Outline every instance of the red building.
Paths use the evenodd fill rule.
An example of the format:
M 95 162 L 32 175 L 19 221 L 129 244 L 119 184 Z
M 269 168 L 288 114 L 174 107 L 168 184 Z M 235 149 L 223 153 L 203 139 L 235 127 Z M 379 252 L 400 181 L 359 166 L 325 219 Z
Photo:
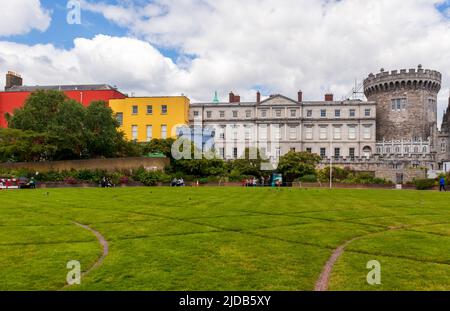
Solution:
M 45 86 L 22 86 L 21 83 L 22 82 L 21 77 L 14 73 L 8 71 L 6 82 L 5 91 L 0 93 L 0 128 L 6 128 L 8 125 L 5 116 L 6 113 L 13 114 L 15 109 L 21 108 L 30 94 L 34 91 L 39 90 L 58 90 L 64 92 L 66 96 L 79 102 L 85 106 L 88 106 L 91 102 L 100 100 L 108 102 L 111 99 L 122 99 L 128 97 L 115 88 L 108 85 L 67 85 Z

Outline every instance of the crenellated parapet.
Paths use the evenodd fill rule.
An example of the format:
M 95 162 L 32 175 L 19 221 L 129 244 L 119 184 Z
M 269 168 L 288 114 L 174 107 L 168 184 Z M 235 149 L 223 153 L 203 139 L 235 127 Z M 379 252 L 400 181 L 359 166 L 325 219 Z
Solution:
M 440 72 L 433 70 L 425 69 L 424 70 L 420 64 L 417 69 L 407 69 L 388 71 L 381 69 L 380 73 L 376 74 L 371 73 L 364 81 L 364 92 L 367 97 L 373 96 L 378 93 L 389 92 L 400 90 L 425 90 L 437 93 L 440 91 L 441 87 L 442 76 Z

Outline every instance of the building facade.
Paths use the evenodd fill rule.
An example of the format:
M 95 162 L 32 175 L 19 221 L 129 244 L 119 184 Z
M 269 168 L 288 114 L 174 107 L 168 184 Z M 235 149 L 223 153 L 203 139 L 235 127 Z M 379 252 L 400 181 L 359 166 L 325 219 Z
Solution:
M 334 101 L 332 94 L 327 94 L 324 101 L 308 102 L 302 100 L 303 94 L 299 91 L 297 101 L 281 95 L 274 95 L 265 100 L 261 101 L 261 95 L 257 93 L 255 102 L 249 102 L 241 103 L 239 97 L 231 93 L 229 103 L 192 103 L 190 111 L 190 122 L 197 127 L 208 128 L 215 132 L 214 139 L 216 152 L 224 159 L 232 159 L 241 157 L 244 153 L 246 148 L 258 148 L 262 154 L 274 161 L 291 150 L 298 151 L 305 151 L 319 154 L 324 158 L 332 157 L 336 159 L 349 158 L 371 157 L 375 149 L 376 121 L 376 103 L 356 100 Z
M 120 128 L 125 134 L 128 139 L 140 142 L 146 142 L 155 139 L 161 139 L 177 137 L 177 130 L 182 127 L 188 125 L 189 120 L 188 116 L 190 100 L 184 96 L 174 96 L 172 97 L 137 97 L 121 99 L 114 99 L 109 101 L 109 106 L 114 112 L 120 124 Z
M 5 91 L 0 93 L 0 128 L 6 128 L 8 125 L 5 116 L 7 113 L 12 115 L 16 109 L 18 109 L 24 106 L 25 102 L 32 92 L 39 90 L 53 90 L 62 91 L 69 98 L 77 101 L 87 107 L 92 101 L 102 101 L 109 102 L 110 99 L 122 99 L 128 97 L 115 88 L 105 84 L 95 85 L 64 85 L 42 86 L 22 86 L 22 78 L 18 75 L 9 71 L 6 77 L 6 84 Z

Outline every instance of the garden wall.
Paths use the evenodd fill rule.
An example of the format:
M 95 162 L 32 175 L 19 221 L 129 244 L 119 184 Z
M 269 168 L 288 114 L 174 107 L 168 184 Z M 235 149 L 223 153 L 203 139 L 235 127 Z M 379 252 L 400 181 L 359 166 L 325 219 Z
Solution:
M 97 169 L 110 171 L 135 169 L 141 167 L 143 167 L 149 170 L 163 170 L 171 161 L 167 158 L 154 158 L 138 157 L 136 158 L 124 158 L 102 159 L 79 160 L 44 162 L 32 162 L 10 163 L 0 163 L 0 169 L 7 169 L 11 170 L 18 169 L 25 169 L 34 170 L 38 172 L 58 171 L 69 170 L 84 170 L 82 169 L 93 170 Z

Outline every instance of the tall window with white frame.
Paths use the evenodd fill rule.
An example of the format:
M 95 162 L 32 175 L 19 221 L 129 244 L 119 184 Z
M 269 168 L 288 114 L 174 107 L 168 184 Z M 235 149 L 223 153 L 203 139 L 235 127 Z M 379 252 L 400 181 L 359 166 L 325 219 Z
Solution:
M 355 140 L 357 138 L 356 131 L 356 126 L 351 125 L 351 126 L 348 127 L 348 138 L 351 140 Z
M 320 148 L 320 156 L 323 158 L 327 157 L 326 156 L 326 148 L 322 148 L 324 147 Z
M 371 139 L 372 135 L 371 130 L 371 126 L 364 126 L 363 131 L 363 135 L 364 139 L 368 140 Z
M 305 139 L 308 140 L 312 140 L 313 138 L 313 127 L 311 126 L 306 126 L 305 129 Z
M 327 140 L 328 138 L 328 127 L 326 126 L 321 126 L 319 132 L 320 138 L 319 136 L 320 140 Z
M 151 141 L 153 138 L 153 126 L 151 125 L 147 125 L 146 132 L 146 138 L 147 142 Z
M 166 115 L 168 113 L 168 109 L 167 105 L 162 105 L 161 108 L 161 114 Z
M 161 139 L 167 139 L 167 125 L 161 125 Z
M 138 126 L 136 125 L 132 125 L 132 140 L 137 141 L 138 139 Z
M 333 139 L 336 140 L 341 140 L 341 126 L 334 126 L 333 129 Z
M 120 112 L 116 114 L 116 120 L 118 121 L 119 125 L 119 126 L 123 126 L 123 114 L 124 113 Z
M 406 110 L 407 106 L 407 99 L 405 98 L 396 98 L 391 100 L 391 109 L 392 111 L 396 111 L 398 112 Z

